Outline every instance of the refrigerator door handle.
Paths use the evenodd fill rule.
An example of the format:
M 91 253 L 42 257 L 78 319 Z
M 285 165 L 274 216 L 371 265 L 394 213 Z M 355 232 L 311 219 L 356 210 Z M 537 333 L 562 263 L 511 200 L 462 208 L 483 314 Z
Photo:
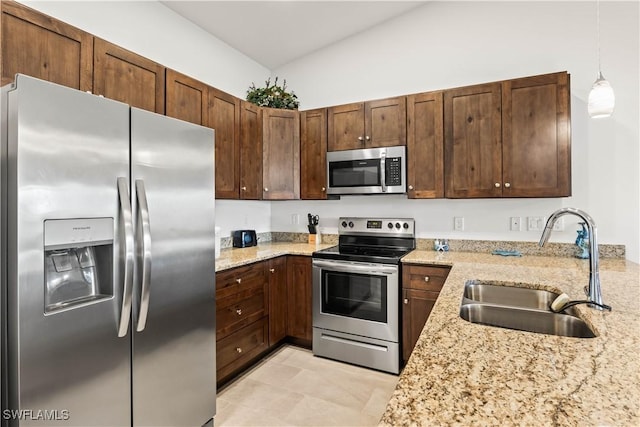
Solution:
M 138 252 L 142 257 L 142 265 L 140 285 L 140 307 L 137 324 L 136 331 L 140 332 L 145 329 L 149 306 L 150 288 L 150 277 L 152 261 L 151 250 L 151 241 L 149 213 L 145 188 L 143 180 L 135 180 L 138 213 L 137 217 L 138 225 L 137 229 L 142 231 L 137 235 L 142 237 L 137 243 Z
M 120 210 L 124 232 L 124 278 L 122 300 L 122 305 L 118 330 L 118 337 L 126 337 L 129 326 L 129 320 L 131 316 L 132 293 L 133 281 L 134 251 L 134 243 L 132 217 L 132 212 L 128 189 L 128 179 L 125 177 L 118 177 L 117 182 Z

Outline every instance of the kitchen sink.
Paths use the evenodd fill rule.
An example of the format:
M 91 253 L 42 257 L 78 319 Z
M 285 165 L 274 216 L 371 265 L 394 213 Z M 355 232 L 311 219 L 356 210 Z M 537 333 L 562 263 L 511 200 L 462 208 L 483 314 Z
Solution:
M 561 313 L 550 312 L 549 306 L 558 295 L 549 291 L 501 285 L 486 282 L 468 281 L 465 286 L 460 311 L 460 317 L 469 322 L 498 327 L 552 335 L 581 338 L 596 338 L 594 331 L 581 319 L 577 315 L 572 307 Z

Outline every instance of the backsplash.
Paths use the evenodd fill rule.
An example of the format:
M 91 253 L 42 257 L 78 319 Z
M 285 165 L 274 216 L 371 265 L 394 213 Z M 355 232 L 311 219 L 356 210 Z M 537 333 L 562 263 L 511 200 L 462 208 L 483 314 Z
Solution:
M 463 252 L 490 253 L 495 250 L 519 251 L 522 255 L 539 256 L 574 257 L 580 251 L 573 243 L 547 243 L 543 249 L 535 242 L 474 240 L 448 239 L 449 251 Z M 308 233 L 284 232 L 265 232 L 257 233 L 258 243 L 275 242 L 285 242 L 304 243 L 308 241 Z M 601 258 L 625 259 L 626 253 L 624 245 L 599 244 L 599 254 Z M 434 244 L 434 239 L 417 238 L 416 243 L 416 249 L 425 250 L 433 250 Z M 323 234 L 321 238 L 323 244 L 338 244 L 338 234 Z M 221 249 L 232 247 L 232 242 L 230 237 L 221 238 Z

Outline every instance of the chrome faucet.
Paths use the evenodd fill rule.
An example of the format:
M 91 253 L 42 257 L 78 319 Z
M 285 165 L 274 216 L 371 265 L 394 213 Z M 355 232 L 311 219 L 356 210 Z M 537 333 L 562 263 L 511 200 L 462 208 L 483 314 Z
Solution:
M 599 259 L 597 239 L 597 229 L 595 223 L 589 214 L 581 210 L 567 207 L 568 208 L 562 208 L 552 213 L 547 222 L 539 242 L 539 246 L 543 247 L 550 237 L 554 225 L 557 219 L 567 214 L 571 214 L 579 217 L 586 223 L 589 237 L 589 254 L 590 270 L 588 287 L 585 287 L 585 292 L 588 297 L 588 301 L 596 304 L 588 304 L 593 308 L 600 310 L 606 308 L 602 300 L 600 280 L 599 277 Z

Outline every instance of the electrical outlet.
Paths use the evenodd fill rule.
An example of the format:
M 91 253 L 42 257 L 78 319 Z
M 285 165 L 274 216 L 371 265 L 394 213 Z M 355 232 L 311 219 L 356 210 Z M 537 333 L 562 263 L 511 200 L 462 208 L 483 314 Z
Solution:
M 527 227 L 528 231 L 541 231 L 544 229 L 545 223 L 545 218 L 543 217 L 528 217 L 527 220 Z
M 521 217 L 511 217 L 510 220 L 510 230 L 513 231 L 521 231 Z
M 464 217 L 454 217 L 454 230 L 457 231 L 464 231 Z
M 564 218 L 560 217 L 562 218 L 558 218 L 553 226 L 553 230 L 556 231 L 564 231 Z
M 300 222 L 300 218 L 299 214 L 292 214 L 291 217 L 291 224 L 294 225 L 298 225 Z

